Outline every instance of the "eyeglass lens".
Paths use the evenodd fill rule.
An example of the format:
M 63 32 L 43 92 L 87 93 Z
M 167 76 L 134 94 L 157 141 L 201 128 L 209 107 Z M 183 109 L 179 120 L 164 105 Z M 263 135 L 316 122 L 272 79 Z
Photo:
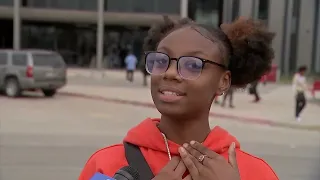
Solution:
M 200 59 L 195 57 L 189 56 L 184 56 L 179 58 L 178 63 L 178 69 L 177 69 L 180 76 L 185 79 L 195 79 L 199 77 L 203 68 L 203 61 Z M 146 69 L 148 73 L 155 75 L 159 75 L 165 73 L 170 65 L 171 60 L 169 56 L 163 53 L 155 52 L 151 52 L 146 55 Z

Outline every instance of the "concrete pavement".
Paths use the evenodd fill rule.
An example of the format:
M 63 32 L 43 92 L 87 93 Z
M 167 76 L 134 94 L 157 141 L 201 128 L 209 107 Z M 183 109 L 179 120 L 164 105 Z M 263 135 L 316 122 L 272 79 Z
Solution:
M 0 97 L 0 122 L 1 126 L 0 133 L 0 180 L 15 180 L 19 179 L 32 180 L 65 180 L 76 179 L 89 156 L 98 149 L 121 141 L 127 130 L 147 117 L 159 117 L 159 113 L 153 108 L 146 108 L 139 106 L 134 106 L 82 98 L 77 98 L 58 94 L 54 99 L 35 96 L 28 96 L 16 99 Z M 281 180 L 312 180 L 319 179 L 320 157 L 320 134 L 315 132 L 264 126 L 230 121 L 225 118 L 214 117 L 209 119 L 212 127 L 218 125 L 228 130 L 240 140 L 243 149 L 267 160 L 277 173 Z
M 288 127 L 292 128 L 305 129 L 320 130 L 320 120 L 319 115 L 320 105 L 320 101 L 314 100 L 311 96 L 311 94 L 307 94 L 309 102 L 302 115 L 302 122 L 298 123 L 295 121 L 294 112 L 294 102 L 293 93 L 290 85 L 285 85 L 267 84 L 266 86 L 260 85 L 259 89 L 261 93 L 262 99 L 261 103 L 256 104 L 250 102 L 253 98 L 246 92 L 239 91 L 234 95 L 236 109 L 223 108 L 219 106 L 212 106 L 212 116 L 223 117 L 234 120 L 245 122 L 258 123 L 273 126 Z M 100 72 L 80 71 L 75 71 L 73 75 L 69 74 L 69 84 L 58 92 L 61 93 L 81 97 L 83 97 L 128 104 L 153 107 L 152 99 L 150 95 L 149 88 L 145 88 L 141 86 L 141 74 L 137 71 L 136 80 L 134 83 L 125 82 L 124 78 L 125 72 L 117 71 L 106 71 L 104 77 L 100 76 Z M 319 98 L 320 94 L 317 94 L 317 98 Z M 79 72 L 87 72 L 83 74 Z
M 43 98 L 37 94 L 16 99 L 12 99 L 0 96 L 0 180 L 15 180 L 19 179 L 32 180 L 54 180 L 58 179 L 63 180 L 76 179 L 89 156 L 98 149 L 121 141 L 129 129 L 147 117 L 159 117 L 159 113 L 153 108 L 149 108 L 152 103 L 148 89 L 141 86 L 141 74 L 136 76 L 136 82 L 132 83 L 124 81 L 124 72 L 113 72 L 112 77 L 108 71 L 109 75 L 102 78 L 98 77 L 70 76 L 68 86 L 62 89 L 60 94 L 53 98 Z M 318 106 L 309 104 L 304 115 L 304 121 L 300 124 L 293 122 L 289 115 L 280 115 L 287 120 L 269 119 L 260 119 L 267 115 L 292 111 L 291 109 L 283 110 L 283 106 L 287 106 L 284 101 L 274 105 L 269 97 L 270 103 L 266 105 L 267 97 L 275 91 L 280 91 L 284 86 L 268 85 L 261 90 L 263 98 L 262 104 L 254 105 L 249 102 L 250 98 L 244 93 L 238 92 L 235 97 L 236 110 L 213 105 L 213 114 L 210 118 L 210 126 L 220 125 L 238 138 L 244 150 L 263 158 L 274 168 L 281 180 L 312 180 L 319 179 L 320 157 L 320 132 L 299 130 L 319 126 L 315 123 L 306 117 L 313 117 L 315 113 L 314 109 L 308 109 L 310 105 L 317 109 Z M 296 129 L 282 128 L 281 123 L 288 124 Z M 288 100 L 292 97 L 283 92 L 284 100 Z M 271 111 L 261 110 L 271 106 Z M 241 114 L 242 110 L 247 113 Z M 308 111 L 312 113 L 307 116 Z M 247 114 L 253 116 L 248 118 Z

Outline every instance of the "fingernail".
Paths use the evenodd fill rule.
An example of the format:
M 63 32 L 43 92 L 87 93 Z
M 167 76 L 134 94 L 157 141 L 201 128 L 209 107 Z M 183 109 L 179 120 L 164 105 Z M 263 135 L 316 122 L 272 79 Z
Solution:
M 193 145 L 197 142 L 193 140 L 189 143 L 192 145 Z
M 185 142 L 183 145 L 184 148 L 187 148 L 188 146 L 187 142 L 186 144 Z
M 185 155 L 186 154 L 186 150 L 182 147 L 179 148 L 180 154 Z

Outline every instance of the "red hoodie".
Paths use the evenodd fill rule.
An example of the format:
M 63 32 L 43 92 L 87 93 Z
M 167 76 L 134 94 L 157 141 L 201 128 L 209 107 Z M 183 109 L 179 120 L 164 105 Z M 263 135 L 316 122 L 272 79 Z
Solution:
M 228 157 L 228 148 L 232 142 L 236 142 L 237 161 L 241 177 L 241 180 L 278 180 L 277 176 L 268 164 L 261 159 L 248 154 L 240 150 L 240 145 L 236 138 L 220 127 L 214 127 L 203 143 L 203 145 L 218 153 L 226 158 Z M 130 130 L 124 140 L 125 141 L 139 146 L 143 154 L 151 169 L 155 175 L 168 163 L 169 159 L 163 137 L 156 125 L 159 121 L 159 119 L 146 119 L 137 126 Z M 125 153 L 123 144 L 119 144 L 103 148 L 92 155 L 86 164 L 78 180 L 88 180 L 97 172 L 99 172 L 112 177 L 116 171 L 123 167 L 128 165 L 125 157 Z M 179 156 L 178 149 L 181 146 L 169 140 L 169 145 L 170 151 L 173 156 Z

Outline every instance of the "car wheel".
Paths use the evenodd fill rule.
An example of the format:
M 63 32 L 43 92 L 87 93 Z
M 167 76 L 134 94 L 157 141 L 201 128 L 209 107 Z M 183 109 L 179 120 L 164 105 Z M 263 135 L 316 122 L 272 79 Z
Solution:
M 49 89 L 51 90 L 45 89 L 42 90 L 42 91 L 45 96 L 48 97 L 52 97 L 56 94 L 56 90 L 54 89 Z
M 5 86 L 4 90 L 5 94 L 9 97 L 16 97 L 20 95 L 21 93 L 21 91 L 19 83 L 17 79 L 15 78 L 7 78 L 5 82 Z

